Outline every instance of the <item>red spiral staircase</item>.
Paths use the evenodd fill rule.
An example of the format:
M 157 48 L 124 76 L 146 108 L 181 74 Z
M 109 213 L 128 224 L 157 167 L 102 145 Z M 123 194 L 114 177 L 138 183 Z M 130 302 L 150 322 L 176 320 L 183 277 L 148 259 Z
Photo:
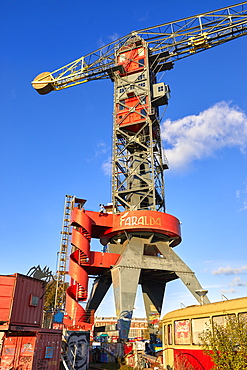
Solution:
M 74 208 L 71 217 L 72 235 L 71 240 L 72 248 L 72 252 L 70 256 L 69 273 L 71 279 L 69 288 L 67 289 L 66 304 L 66 308 L 67 316 L 64 321 L 67 328 L 80 328 L 86 330 L 90 330 L 92 326 L 94 312 L 87 312 L 80 303 L 86 301 L 88 297 L 88 285 L 89 275 L 100 275 L 109 270 L 112 265 L 116 264 L 120 254 L 97 252 L 90 251 L 90 243 L 92 237 L 98 237 L 109 227 L 97 227 L 94 220 L 88 216 L 84 209 Z M 98 218 L 106 220 L 105 216 L 102 214 L 94 212 L 88 212 L 94 214 Z

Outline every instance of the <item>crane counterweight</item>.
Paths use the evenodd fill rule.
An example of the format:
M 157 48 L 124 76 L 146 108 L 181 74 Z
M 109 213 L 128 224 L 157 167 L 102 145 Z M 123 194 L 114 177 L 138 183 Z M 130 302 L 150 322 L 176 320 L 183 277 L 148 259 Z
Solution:
M 52 83 L 53 81 L 52 74 L 49 72 L 43 72 L 40 74 L 33 80 L 32 85 L 33 87 L 39 94 L 44 95 L 49 93 L 54 90 L 54 87 Z

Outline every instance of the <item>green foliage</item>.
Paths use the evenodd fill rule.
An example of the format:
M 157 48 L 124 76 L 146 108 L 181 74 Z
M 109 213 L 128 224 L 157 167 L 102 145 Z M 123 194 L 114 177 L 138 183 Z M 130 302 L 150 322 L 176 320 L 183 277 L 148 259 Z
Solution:
M 242 370 L 247 369 L 247 320 L 242 318 L 237 318 L 234 316 L 227 316 L 225 325 L 214 324 L 213 331 L 210 329 L 205 330 L 200 337 L 203 347 L 205 353 L 210 356 L 215 365 L 214 370 Z
M 45 297 L 44 308 L 45 311 L 48 311 L 54 308 L 55 298 L 56 287 L 57 281 L 54 279 L 53 279 L 49 282 L 48 283 L 46 289 Z
M 55 276 L 47 285 L 46 289 L 45 298 L 44 309 L 46 312 L 49 311 L 54 310 L 55 306 L 55 300 L 57 284 L 57 279 Z M 60 286 L 58 288 L 58 299 L 60 303 L 60 308 L 64 305 L 66 293 L 66 290 L 68 286 L 68 283 L 63 283 L 65 284 L 60 284 Z
M 55 275 L 54 278 L 47 284 L 46 289 L 44 306 L 44 310 L 43 327 L 50 328 L 52 327 L 52 323 L 54 311 L 56 307 L 55 306 L 55 301 L 57 285 L 57 279 Z M 66 290 L 68 286 L 68 283 L 60 284 L 60 285 L 58 289 L 58 301 L 57 301 L 59 308 L 63 308 L 63 306 L 65 302 Z

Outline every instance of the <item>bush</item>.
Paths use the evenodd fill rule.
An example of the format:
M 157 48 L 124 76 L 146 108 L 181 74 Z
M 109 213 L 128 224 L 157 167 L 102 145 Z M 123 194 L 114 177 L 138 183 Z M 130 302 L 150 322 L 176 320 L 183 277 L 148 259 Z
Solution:
M 200 338 L 202 342 L 203 349 L 206 354 L 210 356 L 215 365 L 214 370 L 242 370 L 247 369 L 247 323 L 246 319 L 240 318 L 231 315 L 227 317 L 224 325 L 214 324 L 213 326 L 213 330 L 207 329 L 201 334 Z

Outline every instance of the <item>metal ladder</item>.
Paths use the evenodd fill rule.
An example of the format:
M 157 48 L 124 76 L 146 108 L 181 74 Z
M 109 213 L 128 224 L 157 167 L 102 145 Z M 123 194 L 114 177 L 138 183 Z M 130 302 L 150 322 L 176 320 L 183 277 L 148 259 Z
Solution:
M 60 250 L 58 254 L 57 277 L 57 281 L 55 299 L 55 308 L 64 309 L 65 301 L 65 296 L 66 284 L 65 280 L 68 273 L 67 265 L 68 251 L 70 240 L 71 235 L 70 228 L 70 223 L 71 213 L 73 208 L 75 196 L 67 195 L 65 196 L 64 211 L 61 235 Z

